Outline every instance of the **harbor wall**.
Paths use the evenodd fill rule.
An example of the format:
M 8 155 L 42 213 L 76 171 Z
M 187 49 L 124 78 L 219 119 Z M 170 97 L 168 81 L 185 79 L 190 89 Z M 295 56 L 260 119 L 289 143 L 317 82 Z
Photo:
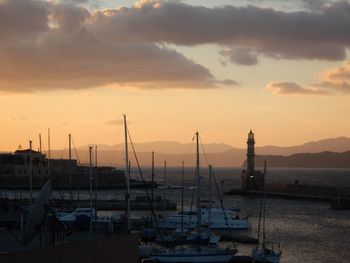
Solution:
M 44 248 L 12 252 L 4 254 L 0 254 L 0 262 L 3 263 L 73 263 L 81 262 L 88 263 L 103 263 L 113 261 L 117 262 L 134 263 L 138 262 L 138 236 L 133 234 L 121 234 L 123 235 L 114 236 L 106 239 L 90 240 L 86 240 L 62 244 Z
M 46 176 L 41 177 L 39 176 L 33 176 L 32 179 L 33 189 L 40 189 L 41 187 L 47 180 L 52 179 L 53 188 L 66 189 L 70 189 L 70 185 L 69 178 L 68 174 L 58 174 L 60 175 Z M 0 174 L 0 189 L 6 189 L 10 190 L 21 189 L 27 190 L 29 187 L 29 176 L 4 175 Z M 98 185 L 99 189 L 104 188 L 110 188 L 117 185 L 125 185 L 125 179 L 124 174 L 118 173 L 113 174 L 98 174 Z M 90 183 L 90 179 L 88 173 L 84 173 L 80 174 L 72 174 L 71 179 L 73 189 L 89 189 Z

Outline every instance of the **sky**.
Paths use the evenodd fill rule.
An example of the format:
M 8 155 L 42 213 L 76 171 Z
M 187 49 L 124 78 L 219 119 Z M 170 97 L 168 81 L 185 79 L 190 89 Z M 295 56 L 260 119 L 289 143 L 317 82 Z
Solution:
M 62 149 L 68 147 L 68 134 L 71 133 L 76 146 L 91 144 L 113 144 L 123 142 L 122 114 L 127 114 L 130 132 L 135 142 L 168 141 L 191 142 L 194 132 L 198 130 L 204 143 L 223 143 L 241 148 L 245 147 L 247 134 L 251 128 L 255 132 L 257 145 L 274 145 L 285 146 L 339 136 L 350 136 L 350 60 L 350 3 L 345 1 L 299 0 L 229 1 L 193 0 L 189 1 L 129 0 L 51 0 L 0 0 L 0 114 L 1 130 L 0 151 L 15 151 L 19 144 L 26 148 L 29 140 L 33 140 L 34 149 L 38 147 L 38 135 L 42 134 L 43 146 L 47 148 L 47 132 L 51 131 L 51 149 Z

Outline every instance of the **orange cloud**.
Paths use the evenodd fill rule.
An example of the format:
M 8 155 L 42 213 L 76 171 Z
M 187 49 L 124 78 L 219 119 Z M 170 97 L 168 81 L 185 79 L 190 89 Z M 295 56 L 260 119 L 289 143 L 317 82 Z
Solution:
M 291 82 L 272 82 L 266 85 L 266 89 L 276 94 L 298 94 L 321 95 L 328 95 L 336 93 L 350 93 L 350 60 L 342 66 L 329 69 L 319 74 L 315 82 L 307 87 L 303 87 L 297 83 Z
M 350 93 L 350 62 L 348 61 L 345 65 L 327 70 L 323 72 L 319 75 L 319 81 L 317 85 L 322 87 L 327 88 L 330 90 L 336 91 L 344 93 Z
M 314 95 L 330 95 L 330 93 L 326 90 L 321 89 L 317 88 L 305 88 L 298 84 L 293 82 L 270 82 L 266 87 L 266 89 L 276 94 L 293 94 Z

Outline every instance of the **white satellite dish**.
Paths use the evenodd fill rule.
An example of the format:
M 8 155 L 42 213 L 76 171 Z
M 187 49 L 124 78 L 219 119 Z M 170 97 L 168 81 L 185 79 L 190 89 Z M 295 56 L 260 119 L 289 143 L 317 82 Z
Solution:
M 35 236 L 38 230 L 41 226 L 45 219 L 47 212 L 47 208 L 49 204 L 51 191 L 51 180 L 49 180 L 42 188 L 33 206 L 27 222 L 25 228 L 23 235 L 22 242 L 21 242 L 23 246 L 26 246 L 31 243 L 31 242 Z

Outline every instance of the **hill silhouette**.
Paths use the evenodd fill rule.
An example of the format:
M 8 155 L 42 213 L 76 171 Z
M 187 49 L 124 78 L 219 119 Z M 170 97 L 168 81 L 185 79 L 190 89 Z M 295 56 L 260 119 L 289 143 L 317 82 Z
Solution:
M 283 167 L 328 167 L 341 168 L 350 167 L 350 158 L 348 158 L 348 151 L 350 151 L 350 138 L 346 137 L 339 137 L 309 142 L 300 145 L 284 147 L 276 146 L 266 146 L 256 147 L 257 163 L 264 159 L 268 160 L 270 166 Z M 151 152 L 155 151 L 155 166 L 162 166 L 166 160 L 168 166 L 180 166 L 183 159 L 187 166 L 195 166 L 195 147 L 194 143 L 165 142 L 159 141 L 158 142 L 138 143 L 134 144 L 138 159 L 141 165 L 146 166 L 151 166 Z M 223 167 L 241 167 L 246 159 L 246 149 L 235 148 L 229 145 L 220 143 L 213 143 L 203 145 L 208 158 L 213 165 Z M 106 165 L 118 167 L 123 167 L 124 163 L 123 143 L 115 145 L 98 145 L 98 155 L 99 165 Z M 88 157 L 88 146 L 83 146 L 76 149 L 79 159 L 81 163 L 87 163 Z M 68 149 L 51 151 L 53 158 L 67 158 L 68 154 Z M 131 161 L 135 166 L 136 163 L 132 152 L 130 153 Z M 202 165 L 206 165 L 204 155 L 201 154 Z

